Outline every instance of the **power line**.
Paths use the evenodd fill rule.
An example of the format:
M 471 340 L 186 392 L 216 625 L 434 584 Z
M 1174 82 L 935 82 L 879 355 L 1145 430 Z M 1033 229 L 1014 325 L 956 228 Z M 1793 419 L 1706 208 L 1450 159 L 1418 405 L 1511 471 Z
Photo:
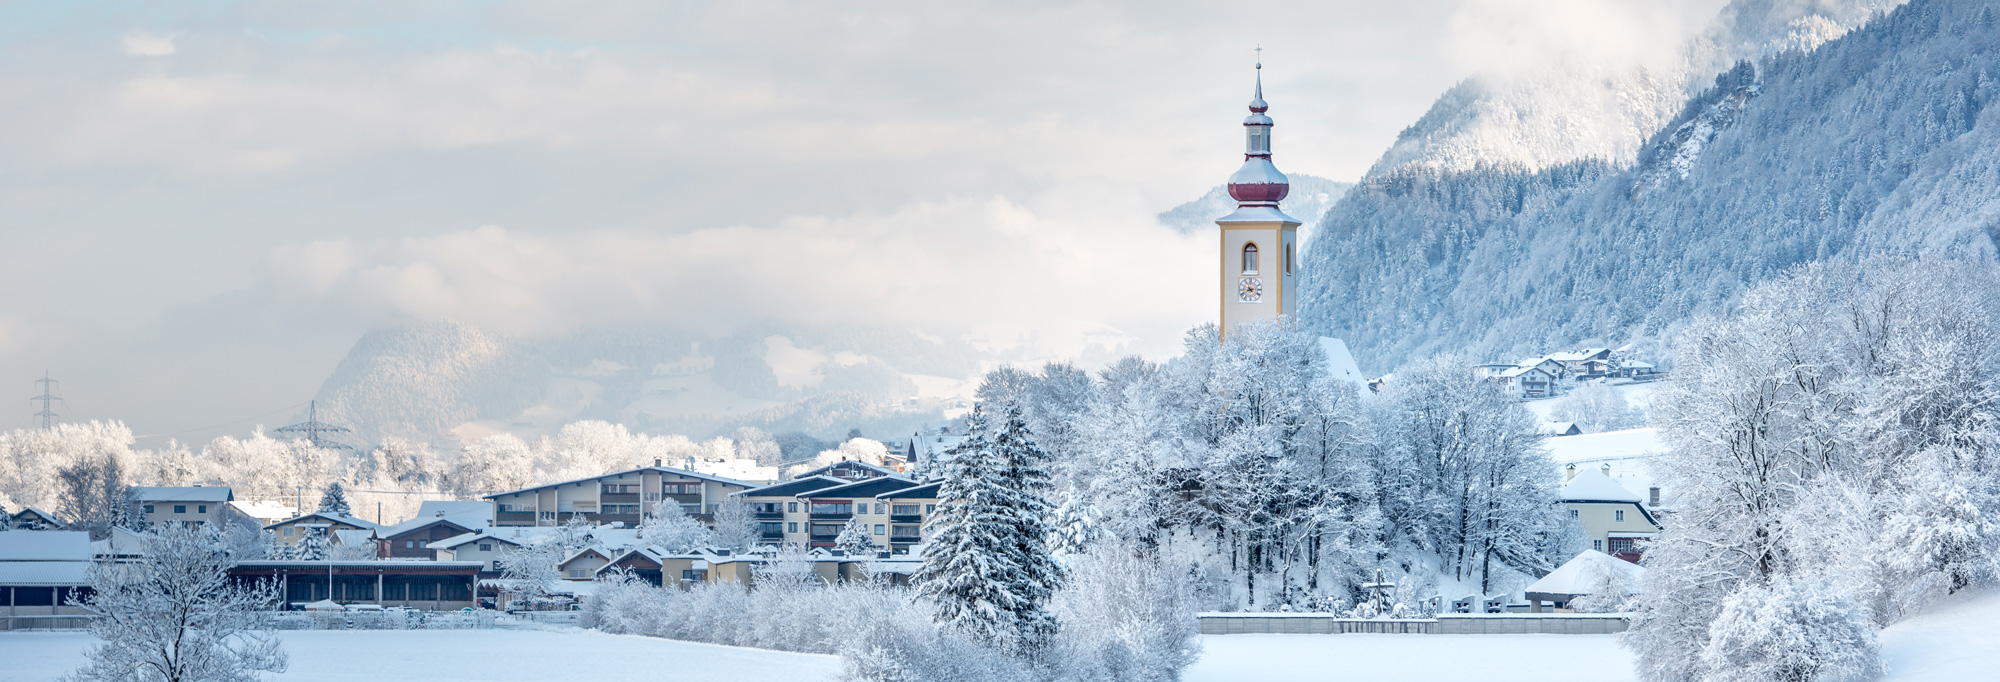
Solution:
M 59 415 L 53 410 L 53 404 L 64 400 L 55 392 L 59 391 L 60 382 L 52 379 L 46 369 L 45 376 L 35 381 L 41 388 L 41 395 L 28 399 L 31 403 L 37 401 L 41 402 L 41 410 L 31 415 L 41 420 L 40 428 L 45 431 L 50 430 L 57 424 Z
M 308 405 L 310 401 L 290 405 L 262 414 L 210 426 L 171 432 L 166 432 L 136 436 L 134 438 L 147 438 L 176 435 L 219 428 L 247 422 L 276 414 L 293 410 L 300 406 Z
M 300 435 L 315 447 L 322 449 L 339 449 L 354 452 L 356 448 L 331 437 L 331 434 L 352 434 L 351 430 L 341 426 L 317 421 L 316 401 L 309 401 L 309 413 L 306 421 L 274 429 L 272 434 Z

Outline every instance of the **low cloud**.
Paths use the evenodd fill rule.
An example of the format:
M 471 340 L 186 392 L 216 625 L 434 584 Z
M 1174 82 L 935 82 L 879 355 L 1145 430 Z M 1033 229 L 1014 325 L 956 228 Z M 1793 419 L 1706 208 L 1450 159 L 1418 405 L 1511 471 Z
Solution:
M 137 56 L 165 56 L 174 54 L 176 50 L 173 36 L 136 32 L 125 34 L 122 39 L 123 48 L 126 54 Z

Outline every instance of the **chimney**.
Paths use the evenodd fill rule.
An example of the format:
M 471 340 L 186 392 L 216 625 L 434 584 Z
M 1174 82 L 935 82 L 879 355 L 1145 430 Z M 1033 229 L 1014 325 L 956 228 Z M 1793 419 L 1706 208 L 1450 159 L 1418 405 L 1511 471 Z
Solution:
M 1608 477 L 1610 476 L 1611 472 L 1611 465 L 1607 462 L 1601 466 L 1601 472 Z
M 1658 507 L 1660 503 L 1660 488 L 1656 486 L 1649 488 L 1649 502 L 1648 506 L 1653 507 Z
M 657 467 L 663 466 L 663 460 L 660 458 L 656 458 L 654 466 Z
M 1572 463 L 1566 466 L 1566 472 L 1565 481 L 1573 480 L 1577 472 L 1576 465 Z

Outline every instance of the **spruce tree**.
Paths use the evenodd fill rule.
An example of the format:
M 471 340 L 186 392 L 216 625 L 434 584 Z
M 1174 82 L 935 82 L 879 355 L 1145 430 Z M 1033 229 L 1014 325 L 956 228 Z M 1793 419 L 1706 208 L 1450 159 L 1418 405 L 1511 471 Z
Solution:
M 876 546 L 868 531 L 867 524 L 863 523 L 858 519 L 850 519 L 844 526 L 835 541 L 835 547 L 850 556 L 872 556 L 876 550 Z
M 352 515 L 351 506 L 346 498 L 344 489 L 340 482 L 336 481 L 329 484 L 324 491 L 317 511 L 321 513 L 348 516 Z
M 1004 488 L 1013 492 L 1013 498 L 1006 508 L 1011 526 L 1009 537 L 1021 562 L 1020 571 L 1014 575 L 1012 589 L 1018 598 L 1014 621 L 1023 649 L 1038 653 L 1058 629 L 1058 623 L 1047 607 L 1063 580 L 1063 570 L 1052 554 L 1050 540 L 1055 535 L 1053 505 L 1039 492 L 1050 489 L 1052 483 L 1048 453 L 1037 444 L 1018 405 L 1009 403 L 1003 422 L 995 432 L 992 449 Z

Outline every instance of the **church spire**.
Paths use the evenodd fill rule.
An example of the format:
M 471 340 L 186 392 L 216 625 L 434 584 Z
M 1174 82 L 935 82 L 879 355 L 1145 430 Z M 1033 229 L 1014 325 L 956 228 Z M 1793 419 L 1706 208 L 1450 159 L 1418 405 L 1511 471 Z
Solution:
M 1230 194 L 1239 201 L 1239 208 L 1258 207 L 1274 207 L 1290 193 L 1288 179 L 1271 164 L 1271 133 L 1274 121 L 1264 113 L 1270 108 L 1262 96 L 1261 71 L 1261 57 L 1257 63 L 1254 95 L 1249 105 L 1250 115 L 1242 122 L 1246 132 L 1245 164 L 1230 179 L 1228 187 Z

